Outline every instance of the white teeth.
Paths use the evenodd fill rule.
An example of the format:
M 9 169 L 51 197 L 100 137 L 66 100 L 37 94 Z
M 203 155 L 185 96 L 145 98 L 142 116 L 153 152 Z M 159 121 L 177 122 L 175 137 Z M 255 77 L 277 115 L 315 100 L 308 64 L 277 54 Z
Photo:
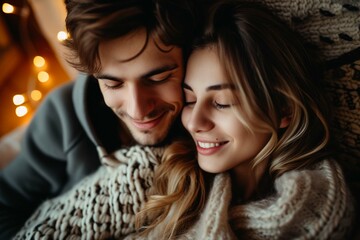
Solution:
M 211 148 L 220 146 L 220 144 L 218 143 L 212 143 L 198 142 L 198 145 L 202 148 Z

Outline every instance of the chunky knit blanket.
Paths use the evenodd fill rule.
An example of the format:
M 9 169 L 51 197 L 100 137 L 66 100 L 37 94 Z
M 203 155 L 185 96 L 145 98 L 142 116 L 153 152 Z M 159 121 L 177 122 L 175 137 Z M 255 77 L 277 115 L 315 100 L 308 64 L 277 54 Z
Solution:
M 360 1 L 356 0 L 294 0 L 290 1 L 268 0 L 248 0 L 250 1 L 257 2 L 262 4 L 269 8 L 275 13 L 291 27 L 302 35 L 305 40 L 318 48 L 324 60 L 331 60 L 360 47 Z
M 136 146 L 126 149 L 122 149 L 117 151 L 111 155 L 113 167 L 102 166 L 93 174 L 84 179 L 72 189 L 68 192 L 56 198 L 45 201 L 35 212 L 25 225 L 13 239 L 84 239 L 82 240 L 117 238 L 135 231 L 135 213 L 137 213 L 146 199 L 147 192 L 153 181 L 153 174 L 160 161 L 163 152 L 163 148 L 155 148 Z M 117 160 L 117 166 L 114 164 Z

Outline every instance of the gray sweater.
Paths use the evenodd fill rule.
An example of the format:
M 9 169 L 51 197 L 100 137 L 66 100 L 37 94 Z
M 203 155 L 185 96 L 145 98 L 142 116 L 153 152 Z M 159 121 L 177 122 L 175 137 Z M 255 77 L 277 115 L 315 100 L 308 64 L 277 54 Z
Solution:
M 67 84 L 50 93 L 38 110 L 27 130 L 21 146 L 21 153 L 4 169 L 0 170 L 0 239 L 9 239 L 15 234 L 38 205 L 46 199 L 56 196 L 66 191 L 86 176 L 94 171 L 101 165 L 97 148 L 101 148 L 103 151 L 112 151 L 121 146 L 117 137 L 118 129 L 117 119 L 113 113 L 104 103 L 97 81 L 93 78 L 81 75 L 76 81 Z

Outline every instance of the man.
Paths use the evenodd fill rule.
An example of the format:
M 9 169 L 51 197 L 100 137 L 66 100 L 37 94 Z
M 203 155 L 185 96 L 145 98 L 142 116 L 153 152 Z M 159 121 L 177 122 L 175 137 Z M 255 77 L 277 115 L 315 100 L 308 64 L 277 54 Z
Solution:
M 120 148 L 138 143 L 145 145 L 161 145 L 176 134 L 181 134 L 180 124 L 174 124 L 182 107 L 181 83 L 184 75 L 184 61 L 186 57 L 186 48 L 196 25 L 196 16 L 193 12 L 196 7 L 192 5 L 195 1 L 173 0 L 80 0 L 65 0 L 68 13 L 66 24 L 71 37 L 66 44 L 74 54 L 70 61 L 77 69 L 87 74 L 51 93 L 35 115 L 24 137 L 21 152 L 11 164 L 0 172 L 0 239 L 9 239 L 15 234 L 38 205 L 45 200 L 65 192 L 90 173 L 94 172 L 111 153 Z

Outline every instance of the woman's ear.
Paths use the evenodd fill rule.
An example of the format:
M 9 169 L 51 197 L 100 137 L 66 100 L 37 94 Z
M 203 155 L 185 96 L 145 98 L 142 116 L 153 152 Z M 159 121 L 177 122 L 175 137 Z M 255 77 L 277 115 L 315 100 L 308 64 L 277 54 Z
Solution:
M 281 119 L 279 128 L 285 128 L 289 126 L 287 125 L 289 125 L 292 118 L 292 112 L 291 108 L 287 106 L 282 109 L 282 115 L 283 117 Z
M 280 124 L 279 128 L 284 128 L 288 127 L 289 124 L 291 120 L 291 116 L 286 116 L 282 118 Z

